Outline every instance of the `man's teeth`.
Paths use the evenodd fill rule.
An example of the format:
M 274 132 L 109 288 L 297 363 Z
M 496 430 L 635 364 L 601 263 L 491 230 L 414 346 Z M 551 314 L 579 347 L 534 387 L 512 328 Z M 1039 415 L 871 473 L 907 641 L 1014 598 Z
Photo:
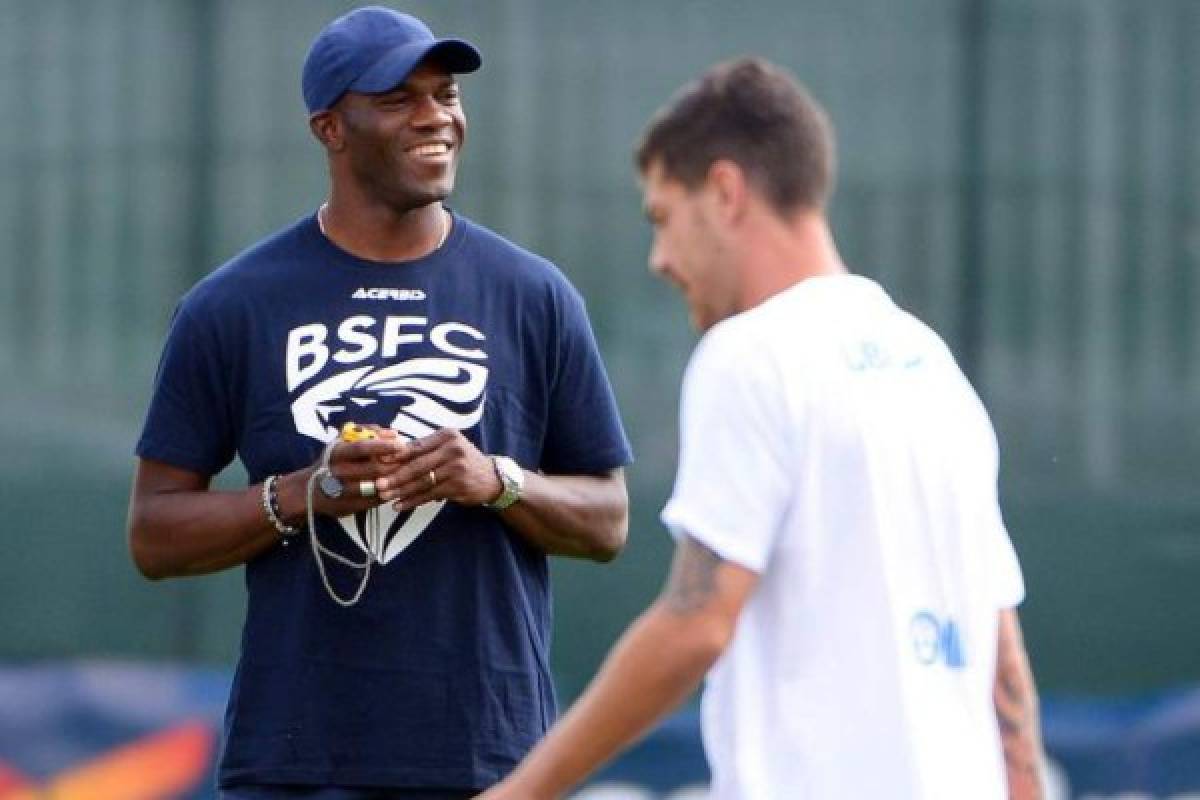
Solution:
M 418 156 L 436 156 L 448 153 L 450 148 L 447 144 L 442 143 L 431 144 L 423 145 L 413 148 L 410 152 Z

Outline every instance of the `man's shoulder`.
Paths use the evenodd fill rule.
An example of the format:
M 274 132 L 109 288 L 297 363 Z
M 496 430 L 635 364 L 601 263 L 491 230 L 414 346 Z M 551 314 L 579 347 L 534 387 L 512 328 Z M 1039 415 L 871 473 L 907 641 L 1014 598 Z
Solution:
M 696 348 L 696 354 L 711 359 L 727 358 L 736 360 L 755 355 L 764 355 L 777 339 L 775 332 L 778 327 L 776 315 L 763 305 L 755 307 L 730 316 L 716 323 L 703 334 Z
M 464 224 L 466 237 L 470 245 L 473 256 L 487 262 L 489 267 L 509 273 L 515 277 L 556 282 L 565 281 L 563 274 L 557 265 L 547 258 L 519 244 L 490 228 L 462 215 L 456 215 Z
M 811 372 L 822 367 L 829 350 L 837 346 L 828 327 L 828 309 L 821 301 L 822 297 L 801 283 L 773 296 L 760 304 L 719 321 L 705 332 L 696 346 L 689 362 L 689 372 L 720 376 L 726 381 L 771 381 L 786 372 L 795 373 L 800 370 Z
M 754 314 L 753 310 L 734 315 L 715 324 L 705 332 L 697 343 L 689 359 L 685 379 L 685 392 L 699 385 L 738 383 L 748 379 L 751 373 L 760 371 L 770 360 L 765 346 L 770 344 L 770 337 L 765 337 L 759 314 Z
M 224 307 L 237 298 L 242 297 L 256 285 L 269 280 L 283 267 L 294 265 L 306 248 L 306 226 L 311 224 L 311 216 L 306 216 L 256 242 L 235 255 L 198 281 L 184 296 L 182 305 L 196 310 Z
M 310 249 L 307 234 L 312 222 L 311 216 L 306 216 L 262 239 L 241 251 L 219 267 L 205 279 L 216 282 L 227 281 L 236 281 L 250 274 L 258 274 L 274 265 L 294 262 L 297 257 L 305 254 Z

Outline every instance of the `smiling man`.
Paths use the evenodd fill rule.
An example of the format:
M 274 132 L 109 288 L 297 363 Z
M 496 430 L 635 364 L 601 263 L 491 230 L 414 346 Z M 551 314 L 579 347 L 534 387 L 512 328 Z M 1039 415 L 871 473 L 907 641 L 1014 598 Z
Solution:
M 315 212 L 234 258 L 188 292 L 174 314 L 141 440 L 130 508 L 130 544 L 137 567 L 150 579 L 203 574 L 244 564 L 248 598 L 241 656 L 228 708 L 219 780 L 225 799 L 442 800 L 469 796 L 509 772 L 556 716 L 548 658 L 550 614 L 547 555 L 559 554 L 607 562 L 621 550 L 626 536 L 627 504 L 622 468 L 631 457 L 581 299 L 555 267 L 445 207 L 468 130 L 455 74 L 477 70 L 481 55 L 465 40 L 435 38 L 421 20 L 372 6 L 339 17 L 316 37 L 303 68 L 303 89 L 311 130 L 327 155 L 331 193 Z M 237 455 L 252 481 L 245 490 L 213 491 L 209 481 Z M 358 423 L 348 442 L 338 435 L 347 423 Z

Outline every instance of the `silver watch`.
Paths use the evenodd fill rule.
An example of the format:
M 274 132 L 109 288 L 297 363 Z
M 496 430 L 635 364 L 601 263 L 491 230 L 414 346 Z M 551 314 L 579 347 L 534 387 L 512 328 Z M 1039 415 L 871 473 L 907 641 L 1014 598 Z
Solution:
M 485 508 L 496 511 L 501 511 L 511 506 L 520 499 L 525 477 L 524 471 L 516 461 L 506 456 L 500 456 L 492 455 L 491 459 L 496 473 L 502 483 L 502 491 L 496 498 L 489 502 L 483 504 Z
M 339 440 L 335 439 L 327 445 L 322 454 L 318 469 L 322 472 L 318 482 L 319 489 L 330 499 L 338 499 L 344 492 L 344 486 L 341 480 L 332 473 L 329 467 L 329 463 L 334 449 Z

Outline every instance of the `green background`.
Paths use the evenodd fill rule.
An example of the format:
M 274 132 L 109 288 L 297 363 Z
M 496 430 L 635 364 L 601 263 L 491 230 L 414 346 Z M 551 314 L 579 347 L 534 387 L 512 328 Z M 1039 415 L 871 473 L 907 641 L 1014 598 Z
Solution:
M 718 59 L 760 53 L 793 69 L 828 107 L 838 130 L 842 174 L 831 214 L 848 264 L 883 284 L 944 335 L 980 389 L 999 429 L 1005 513 L 1026 572 L 1029 596 L 1023 611 L 1032 658 L 1043 690 L 1109 694 L 1196 681 L 1200 666 L 1193 611 L 1200 605 L 1200 433 L 1200 375 L 1199 186 L 1200 4 L 1186 0 L 819 0 L 790 2 L 445 0 L 407 4 L 439 32 L 471 38 L 485 54 L 485 69 L 463 81 L 471 133 L 453 206 L 556 261 L 585 295 L 638 457 L 629 472 L 633 518 L 629 548 L 614 565 L 556 562 L 557 619 L 554 661 L 563 695 L 576 693 L 620 630 L 658 592 L 671 547 L 655 516 L 670 489 L 675 457 L 678 380 L 693 340 L 682 304 L 644 268 L 649 234 L 642 217 L 629 151 L 647 116 L 684 82 Z M 311 0 L 7 0 L 0 10 L 0 271 L 0 516 L 7 557 L 0 559 L 0 658 L 121 657 L 228 663 L 235 655 L 244 600 L 241 572 L 153 584 L 139 578 L 126 555 L 124 520 L 134 446 L 170 308 L 191 283 L 239 250 L 320 204 L 325 185 L 322 153 L 307 132 L 297 75 L 308 44 L 321 25 L 351 5 Z

